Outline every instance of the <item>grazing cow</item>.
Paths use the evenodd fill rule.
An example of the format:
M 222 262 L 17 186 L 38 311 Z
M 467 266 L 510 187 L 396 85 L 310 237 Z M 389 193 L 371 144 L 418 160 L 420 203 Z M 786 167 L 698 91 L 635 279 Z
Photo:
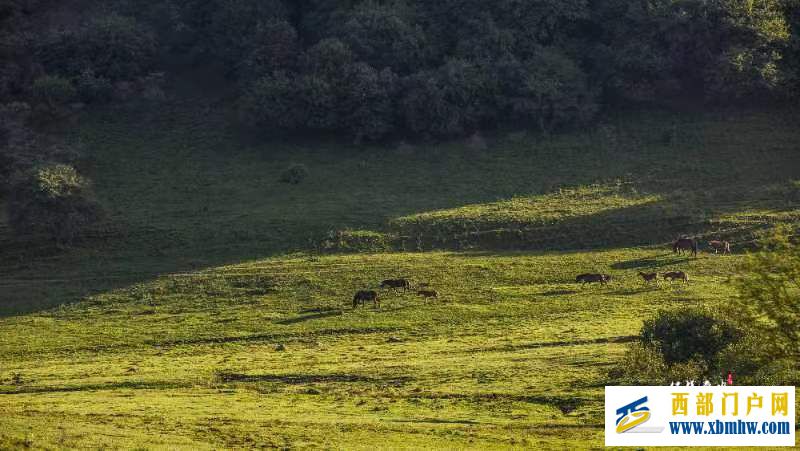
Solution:
M 730 243 L 726 241 L 713 240 L 708 242 L 709 247 L 714 249 L 714 253 L 717 254 L 720 250 L 724 254 L 730 254 L 731 250 Z
M 692 256 L 697 256 L 697 251 L 698 247 L 697 243 L 694 239 L 686 238 L 680 238 L 673 243 L 673 253 L 677 253 L 682 254 L 686 250 L 690 251 Z
M 587 273 L 585 274 L 581 274 L 576 277 L 576 282 L 581 282 L 585 285 L 587 283 L 591 283 L 598 282 L 604 285 L 612 280 L 612 278 L 610 275 L 600 274 L 593 274 Z
M 405 279 L 390 279 L 386 280 L 383 280 L 380 285 L 381 288 L 401 288 L 405 291 L 410 289 L 411 285 L 409 281 Z
M 654 282 L 652 281 L 657 281 L 657 272 L 649 273 L 638 272 L 638 276 L 639 274 L 643 279 L 645 283 Z
M 677 279 L 684 280 L 682 281 L 687 282 L 689 281 L 688 274 L 682 271 L 670 271 L 672 272 L 667 272 L 662 275 L 663 279 L 673 281 Z
M 426 298 L 438 298 L 438 292 L 434 290 L 419 290 L 416 295 Z
M 359 304 L 365 306 L 366 301 L 373 301 L 373 308 L 380 306 L 380 300 L 376 291 L 370 290 L 360 290 L 354 295 L 353 300 L 353 308 L 357 308 Z

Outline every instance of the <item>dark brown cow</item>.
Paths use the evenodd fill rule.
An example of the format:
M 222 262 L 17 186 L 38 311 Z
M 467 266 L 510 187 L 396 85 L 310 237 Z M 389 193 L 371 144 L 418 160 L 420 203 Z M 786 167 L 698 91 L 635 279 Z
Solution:
M 366 301 L 373 301 L 373 308 L 380 306 L 380 300 L 377 292 L 372 290 L 360 290 L 354 295 L 353 300 L 353 308 L 357 308 L 359 304 L 365 306 Z
M 438 298 L 438 292 L 434 290 L 419 290 L 416 295 L 426 298 Z
M 383 280 L 380 285 L 381 288 L 401 288 L 405 291 L 410 289 L 411 285 L 409 281 L 405 279 L 390 279 L 386 280 Z
M 689 281 L 688 274 L 682 271 L 670 271 L 672 272 L 667 272 L 662 275 L 663 279 L 673 281 L 677 279 L 684 280 L 682 281 L 687 282 Z
M 697 243 L 694 239 L 686 238 L 680 238 L 673 243 L 673 252 L 681 254 L 686 250 L 690 251 L 692 256 L 697 256 L 697 250 L 698 248 Z
M 642 277 L 645 283 L 654 282 L 652 281 L 657 281 L 657 272 L 649 273 L 638 272 L 638 275 Z
M 724 254 L 731 254 L 731 247 L 728 241 L 713 240 L 708 242 L 709 247 L 714 249 L 714 253 L 717 254 L 720 250 Z
M 587 273 L 585 274 L 581 274 L 576 277 L 576 282 L 581 282 L 585 285 L 587 283 L 593 283 L 598 282 L 604 285 L 612 280 L 612 278 L 610 275 L 600 274 L 595 274 Z

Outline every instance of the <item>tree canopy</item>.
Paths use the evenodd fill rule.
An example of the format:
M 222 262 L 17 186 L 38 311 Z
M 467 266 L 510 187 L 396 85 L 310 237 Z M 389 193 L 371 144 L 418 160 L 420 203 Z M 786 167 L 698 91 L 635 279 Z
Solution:
M 0 2 L 0 96 L 25 97 L 35 79 L 50 75 L 73 82 L 84 101 L 109 97 L 109 83 L 138 80 L 162 62 L 181 56 L 183 63 L 221 67 L 238 90 L 246 120 L 261 127 L 283 130 L 341 132 L 357 139 L 380 139 L 394 133 L 410 133 L 443 138 L 471 132 L 475 128 L 510 125 L 549 130 L 585 123 L 605 104 L 637 100 L 691 99 L 719 103 L 784 99 L 797 94 L 800 77 L 800 2 L 794 0 L 653 0 L 645 2 L 618 0 L 444 0 L 433 2 L 414 0 L 211 0 L 115 0 L 89 9 L 74 25 L 31 32 L 52 5 L 53 1 Z

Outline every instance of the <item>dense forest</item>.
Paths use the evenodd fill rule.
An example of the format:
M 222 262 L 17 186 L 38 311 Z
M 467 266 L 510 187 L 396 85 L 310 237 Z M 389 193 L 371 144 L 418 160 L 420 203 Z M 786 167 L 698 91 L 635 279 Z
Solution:
M 80 218 L 68 231 L 100 216 L 97 208 L 89 199 L 88 184 L 70 166 L 70 150 L 44 144 L 32 127 L 68 117 L 71 112 L 104 103 L 164 98 L 163 79 L 176 80 L 200 66 L 227 80 L 223 87 L 240 123 L 270 132 L 333 134 L 354 142 L 400 139 L 446 139 L 494 128 L 521 128 L 546 133 L 578 127 L 596 119 L 603 109 L 631 103 L 680 104 L 766 103 L 796 98 L 800 90 L 800 0 L 501 0 L 489 3 L 476 0 L 407 1 L 259 0 L 131 0 L 97 1 L 1 0 L 0 5 L 0 192 L 10 192 L 10 224 L 20 231 L 35 224 L 63 235 L 65 215 Z M 70 204 L 54 217 L 54 205 Z
M 667 101 L 690 99 L 712 102 L 762 101 L 796 95 L 800 84 L 800 2 L 793 0 L 660 0 L 638 1 L 604 0 L 502 0 L 489 3 L 475 0 L 416 1 L 250 0 L 170 0 L 166 1 L 58 2 L 43 0 L 5 0 L 1 3 L 0 96 L 5 99 L 33 99 L 51 108 L 71 101 L 100 102 L 126 95 L 123 91 L 148 85 L 148 75 L 180 64 L 219 67 L 238 91 L 243 120 L 262 128 L 345 132 L 355 139 L 377 140 L 396 133 L 430 137 L 456 136 L 481 128 L 508 125 L 552 130 L 590 121 L 603 105 L 632 100 Z

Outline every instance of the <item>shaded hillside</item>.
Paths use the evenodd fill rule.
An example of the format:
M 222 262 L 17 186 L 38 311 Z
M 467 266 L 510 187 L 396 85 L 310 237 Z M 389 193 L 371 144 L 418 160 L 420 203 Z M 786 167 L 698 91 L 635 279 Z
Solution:
M 780 112 L 733 112 L 678 114 L 654 112 L 609 118 L 603 126 L 580 133 L 543 138 L 517 134 L 490 136 L 487 150 L 474 150 L 460 142 L 393 149 L 348 146 L 318 141 L 266 144 L 241 139 L 215 107 L 204 107 L 197 102 L 172 101 L 159 112 L 115 109 L 85 117 L 77 128 L 66 129 L 85 154 L 79 167 L 92 177 L 98 198 L 108 209 L 108 220 L 80 245 L 65 252 L 52 249 L 48 243 L 19 242 L 3 227 L 3 312 L 30 310 L 76 300 L 88 292 L 143 280 L 163 272 L 189 271 L 297 251 L 321 252 L 448 248 L 499 249 L 577 249 L 664 243 L 683 233 L 731 239 L 739 252 L 764 228 L 778 222 L 796 223 L 798 212 L 796 116 Z M 281 173 L 293 162 L 308 167 L 309 178 L 298 186 L 279 182 Z

